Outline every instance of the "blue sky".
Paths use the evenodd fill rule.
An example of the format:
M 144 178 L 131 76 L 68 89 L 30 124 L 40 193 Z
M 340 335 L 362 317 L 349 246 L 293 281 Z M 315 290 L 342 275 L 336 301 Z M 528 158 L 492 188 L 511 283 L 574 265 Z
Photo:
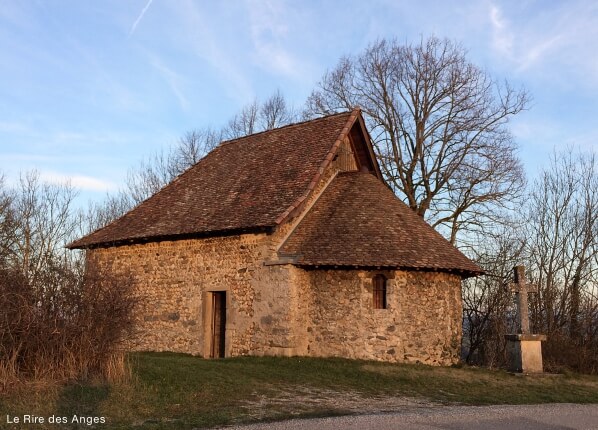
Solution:
M 598 1 L 376 1 L 252 1 L 162 0 L 66 1 L 0 0 L 0 169 L 10 181 L 15 181 L 20 171 L 36 168 L 46 180 L 57 181 L 67 178 L 82 191 L 81 198 L 98 200 L 123 184 L 127 170 L 152 153 L 173 144 L 187 129 L 211 125 L 217 127 L 254 98 L 264 99 L 279 88 L 290 102 L 300 107 L 325 71 L 334 66 L 342 55 L 359 52 L 377 38 L 394 38 L 411 42 L 432 34 L 457 40 L 469 50 L 469 60 L 487 69 L 493 76 L 527 88 L 534 98 L 530 110 L 521 114 L 512 124 L 530 180 L 555 148 L 564 149 L 571 145 L 598 150 Z

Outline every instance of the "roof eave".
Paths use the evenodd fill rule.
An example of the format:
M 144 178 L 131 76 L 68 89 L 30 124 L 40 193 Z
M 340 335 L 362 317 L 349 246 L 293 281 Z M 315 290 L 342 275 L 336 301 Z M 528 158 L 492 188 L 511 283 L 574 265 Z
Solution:
M 457 274 L 463 279 L 480 276 L 486 273 L 482 270 L 476 270 L 460 268 L 425 267 L 417 267 L 406 265 L 380 264 L 344 263 L 332 263 L 328 262 L 324 263 L 319 263 L 299 261 L 295 261 L 290 263 L 300 267 L 312 269 L 329 269 L 352 270 L 358 269 L 363 270 L 398 270 L 418 272 L 436 272 Z
M 121 239 L 109 241 L 104 241 L 88 242 L 80 240 L 71 243 L 65 246 L 68 249 L 88 249 L 103 248 L 159 242 L 209 238 L 212 237 L 224 237 L 245 234 L 272 233 L 274 227 L 269 225 L 267 226 L 255 226 L 243 228 L 223 229 L 211 231 L 150 236 L 145 237 Z

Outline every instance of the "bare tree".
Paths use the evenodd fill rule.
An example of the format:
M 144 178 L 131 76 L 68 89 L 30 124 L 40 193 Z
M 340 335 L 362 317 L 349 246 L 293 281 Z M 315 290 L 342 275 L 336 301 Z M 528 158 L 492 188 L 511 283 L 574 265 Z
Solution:
M 280 90 L 278 90 L 262 103 L 256 99 L 252 102 L 241 109 L 241 111 L 232 118 L 224 128 L 222 134 L 227 139 L 234 139 L 262 131 L 269 130 L 283 126 L 297 120 L 298 116 L 294 109 L 288 105 Z
M 240 112 L 234 115 L 229 121 L 227 125 L 223 130 L 223 134 L 226 139 L 234 139 L 252 134 L 258 131 L 258 126 L 260 107 L 256 98 L 254 101 L 242 108 Z
M 9 189 L 0 182 L 0 392 L 9 389 L 17 383 L 33 379 L 38 381 L 61 380 L 93 376 L 118 377 L 125 375 L 123 342 L 130 339 L 134 320 L 133 308 L 137 301 L 126 277 L 116 278 L 106 273 L 83 277 L 81 254 L 67 251 L 64 246 L 77 236 L 78 218 L 73 206 L 76 191 L 68 183 L 56 184 L 44 182 L 35 170 L 20 175 L 19 182 Z
M 166 153 L 162 150 L 141 161 L 137 167 L 129 170 L 127 174 L 126 187 L 126 191 L 131 198 L 134 206 L 138 204 L 157 192 L 165 185 L 171 181 L 176 175 L 177 170 L 170 160 L 170 154 Z
M 463 347 L 465 361 L 470 364 L 482 364 L 491 367 L 500 367 L 506 363 L 506 353 L 504 335 L 512 332 L 514 328 L 514 319 L 507 316 L 513 316 L 513 298 L 506 286 L 510 281 L 513 267 L 521 262 L 524 255 L 525 240 L 518 224 L 514 222 L 506 225 L 499 225 L 493 235 L 483 235 L 473 249 L 472 256 L 478 264 L 482 266 L 487 273 L 483 276 L 466 280 L 463 284 Z
M 41 181 L 38 172 L 31 171 L 20 175 L 19 184 L 14 193 L 14 198 L 11 204 L 15 223 L 12 240 L 12 245 L 8 256 L 9 264 L 20 271 L 28 283 L 36 285 L 38 279 L 42 278 L 45 272 L 64 263 L 64 259 L 68 259 L 70 255 L 65 252 L 64 245 L 74 238 L 77 222 L 74 215 L 73 202 L 77 193 L 69 183 L 59 184 L 52 184 Z
M 401 45 L 395 41 L 382 40 L 375 43 L 358 56 L 342 58 L 334 70 L 326 73 L 307 101 L 307 115 L 315 116 L 360 106 L 365 114 L 384 175 L 396 193 L 404 198 L 412 210 L 432 223 L 434 227 L 448 229 L 447 236 L 455 244 L 458 232 L 481 229 L 496 218 L 500 208 L 508 206 L 519 194 L 524 184 L 522 166 L 515 153 L 516 147 L 507 127 L 508 119 L 526 108 L 529 98 L 526 92 L 513 90 L 507 83 L 501 84 L 492 79 L 487 73 L 467 60 L 465 49 L 453 42 L 432 37 L 415 45 Z
M 177 175 L 183 172 L 196 163 L 219 144 L 222 140 L 222 132 L 209 127 L 201 129 L 194 129 L 185 133 L 179 140 L 178 145 L 174 147 L 169 157 L 170 161 L 173 166 L 173 170 Z
M 16 221 L 12 205 L 13 195 L 5 186 L 4 179 L 4 175 L 0 174 L 0 269 L 6 265 L 6 259 L 14 242 L 15 238 L 14 231 L 16 227 Z
M 221 133 L 209 128 L 190 130 L 179 139 L 178 143 L 167 152 L 163 151 L 157 153 L 140 163 L 137 168 L 129 170 L 127 177 L 126 189 L 123 193 L 131 198 L 129 209 L 146 199 L 157 192 L 176 177 L 196 163 L 221 142 Z M 114 208 L 119 207 L 125 207 L 126 198 L 120 196 L 107 203 Z
M 289 107 L 285 99 L 280 90 L 278 90 L 263 103 L 260 109 L 260 116 L 261 128 L 264 130 L 270 130 L 290 123 L 296 120 L 297 116 L 293 109 Z
M 536 282 L 540 285 L 538 297 L 532 304 L 534 322 L 538 329 L 544 331 L 551 338 L 565 337 L 579 345 L 589 342 L 588 331 L 592 332 L 598 329 L 598 296 L 598 167 L 597 154 L 576 154 L 572 150 L 566 154 L 554 156 L 551 163 L 534 185 L 531 195 L 527 227 L 527 234 L 530 239 L 529 245 L 530 265 L 536 276 Z M 583 320 L 590 322 L 594 317 L 593 328 L 583 324 Z
M 135 204 L 130 195 L 124 191 L 121 190 L 113 194 L 106 194 L 105 199 L 100 202 L 90 202 L 86 209 L 80 209 L 78 216 L 78 232 L 77 236 L 81 237 L 105 226 L 114 220 L 120 217 L 130 210 Z
M 504 334 L 513 328 L 508 325 L 513 315 L 511 294 L 506 294 L 502 286 L 510 281 L 512 266 L 524 264 L 533 283 L 538 286 L 538 293 L 530 297 L 530 314 L 532 331 L 548 335 L 548 340 L 542 344 L 545 366 L 549 371 L 565 367 L 585 372 L 598 373 L 598 159 L 595 153 L 580 153 L 570 150 L 562 154 L 555 154 L 528 192 L 518 220 L 514 220 L 511 227 L 497 229 L 494 236 L 486 236 L 484 241 L 475 248 L 475 258 L 488 272 L 488 276 L 465 282 L 463 291 L 464 309 L 464 347 L 468 362 L 495 365 L 504 360 Z

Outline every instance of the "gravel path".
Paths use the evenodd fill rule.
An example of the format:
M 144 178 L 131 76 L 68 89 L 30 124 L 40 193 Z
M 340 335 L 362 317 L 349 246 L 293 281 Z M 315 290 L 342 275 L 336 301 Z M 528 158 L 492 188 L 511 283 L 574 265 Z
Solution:
M 499 430 L 554 430 L 569 429 L 598 430 L 598 405 L 558 404 L 547 404 L 543 405 L 499 406 L 476 407 L 464 406 L 407 407 L 397 412 L 372 415 L 358 415 L 317 419 L 294 420 L 245 426 L 229 427 L 227 429 L 260 430 L 303 430 L 307 429 L 328 430 L 361 430 L 366 429 L 387 430 L 422 430 L 441 429 L 458 430 L 462 429 Z

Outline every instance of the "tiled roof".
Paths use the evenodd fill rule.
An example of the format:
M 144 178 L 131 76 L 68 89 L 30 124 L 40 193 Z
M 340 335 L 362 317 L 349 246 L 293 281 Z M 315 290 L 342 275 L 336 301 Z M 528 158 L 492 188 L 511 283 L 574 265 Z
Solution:
M 303 201 L 313 188 L 323 170 L 332 157 L 331 152 L 349 130 L 360 113 L 355 110 L 252 135 L 223 143 L 192 167 L 156 194 L 114 222 L 70 244 L 68 248 L 81 248 L 122 243 L 133 241 L 207 233 L 250 230 L 272 227 L 283 221 Z
M 278 252 L 281 257 L 294 257 L 296 264 L 308 266 L 341 266 L 390 267 L 410 269 L 428 269 L 457 272 L 465 276 L 479 274 L 483 271 L 453 246 L 394 195 L 390 189 L 372 174 L 358 172 L 345 172 L 338 175 L 326 189 Z

